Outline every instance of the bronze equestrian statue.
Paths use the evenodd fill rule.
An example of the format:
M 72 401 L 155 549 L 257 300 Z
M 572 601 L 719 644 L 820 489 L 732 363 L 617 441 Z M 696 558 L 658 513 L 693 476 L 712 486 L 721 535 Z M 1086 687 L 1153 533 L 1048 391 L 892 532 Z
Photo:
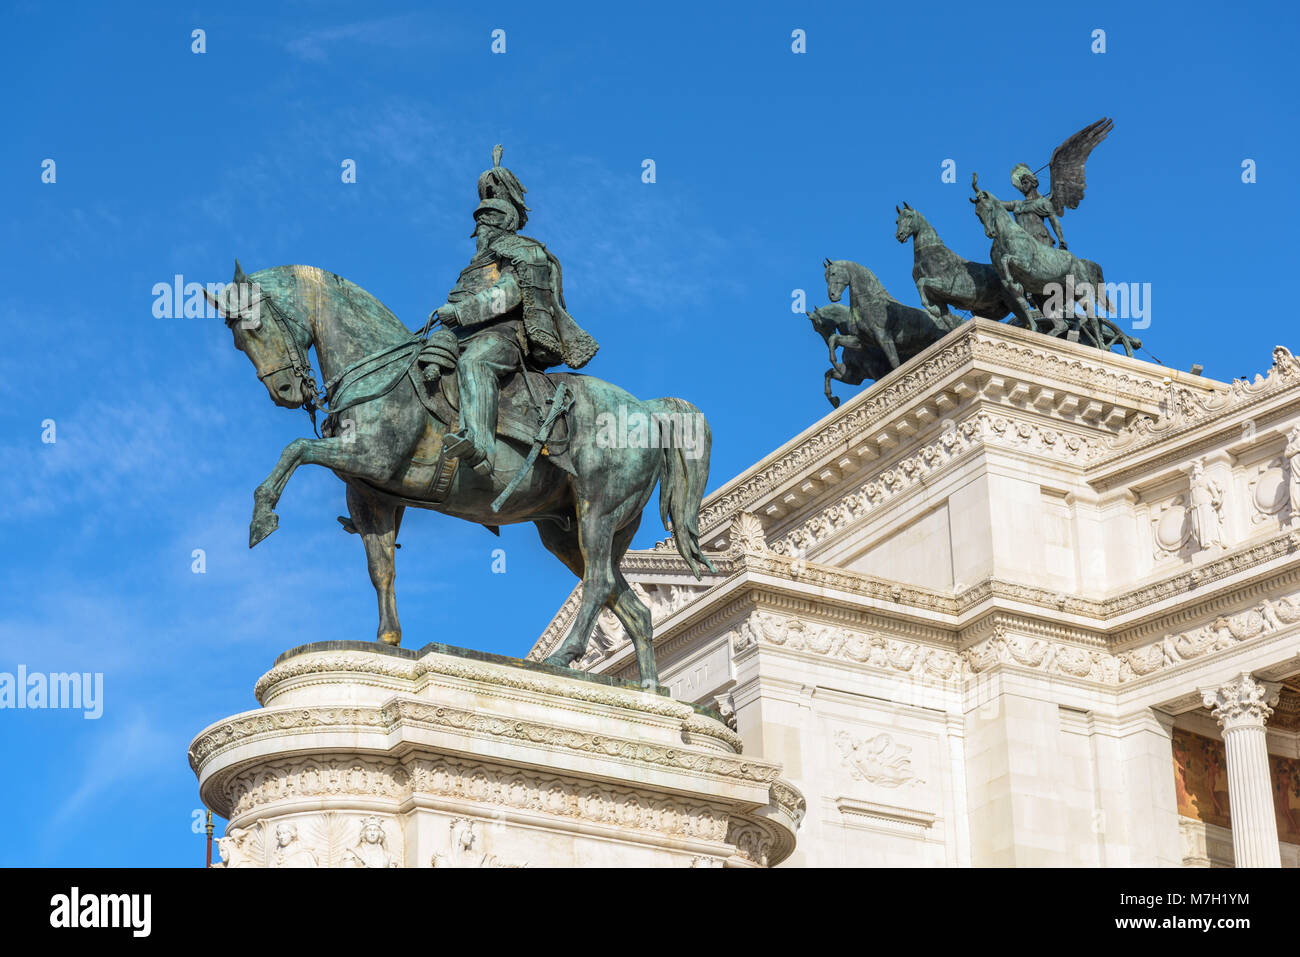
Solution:
M 515 233 L 524 221 L 521 186 L 499 163 L 499 150 L 493 168 L 480 179 L 476 255 L 434 318 L 416 335 L 370 293 L 338 275 L 311 266 L 280 266 L 245 275 L 237 262 L 233 282 L 210 300 L 226 320 L 237 348 L 248 356 L 273 401 L 281 407 L 327 411 L 320 438 L 298 438 L 285 447 L 275 468 L 255 490 L 249 541 L 252 548 L 278 527 L 275 506 L 296 468 L 315 464 L 332 470 L 346 485 L 349 516 L 340 521 L 362 538 L 379 609 L 378 641 L 397 646 L 402 638 L 393 589 L 396 539 L 406 506 L 430 509 L 488 526 L 533 521 L 544 545 L 581 579 L 583 595 L 569 635 L 546 663 L 567 668 L 583 654 L 602 607 L 611 609 L 633 642 L 643 688 L 658 686 L 650 612 L 627 583 L 619 567 L 656 485 L 660 490 L 660 515 L 693 574 L 714 568 L 699 546 L 698 513 L 709 472 L 710 430 L 699 409 L 679 398 L 639 400 L 616 386 L 591 376 L 540 371 L 562 362 L 581 366 L 597 346 L 565 313 L 558 264 L 542 245 Z M 314 347 L 326 387 L 318 389 L 308 352 Z M 620 435 L 613 423 L 635 423 L 640 434 Z

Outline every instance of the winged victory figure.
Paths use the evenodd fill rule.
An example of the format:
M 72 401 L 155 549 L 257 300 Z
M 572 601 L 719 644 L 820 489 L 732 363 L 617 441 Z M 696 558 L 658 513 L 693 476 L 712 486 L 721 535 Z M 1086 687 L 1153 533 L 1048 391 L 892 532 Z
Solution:
M 1085 163 L 1090 153 L 1108 134 L 1113 127 L 1113 120 L 1102 118 L 1069 137 L 1054 150 L 1049 165 L 1051 190 L 1045 194 L 1038 193 L 1039 180 L 1026 163 L 1018 163 L 1011 171 L 1011 182 L 1024 196 L 1023 200 L 1005 201 L 1001 204 L 1011 212 L 1017 223 L 1042 244 L 1067 249 L 1060 220 L 1066 209 L 1076 209 L 1085 194 Z M 1048 230 L 1048 223 L 1056 236 L 1055 244 Z

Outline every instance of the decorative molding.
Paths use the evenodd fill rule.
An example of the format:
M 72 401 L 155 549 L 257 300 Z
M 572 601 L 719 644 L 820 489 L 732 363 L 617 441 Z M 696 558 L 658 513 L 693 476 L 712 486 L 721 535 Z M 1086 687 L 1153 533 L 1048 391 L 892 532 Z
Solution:
M 1142 447 L 1161 442 L 1211 421 L 1241 410 L 1274 395 L 1293 388 L 1300 383 L 1300 363 L 1285 346 L 1277 345 L 1273 351 L 1273 365 L 1266 375 L 1257 375 L 1254 381 L 1235 380 L 1227 390 L 1199 395 L 1188 389 L 1168 386 L 1163 404 L 1164 410 L 1158 416 L 1139 415 L 1100 449 L 1093 464 L 1107 464 Z
M 706 752 L 686 751 L 536 722 L 503 717 L 405 698 L 396 698 L 381 708 L 306 707 L 255 713 L 226 722 L 200 735 L 192 744 L 188 756 L 194 770 L 214 753 L 262 737 L 336 728 L 349 731 L 364 728 L 387 732 L 403 723 L 416 723 L 592 753 L 701 773 L 769 784 L 779 769 L 772 765 Z M 717 722 L 697 714 L 689 706 L 666 700 L 688 713 L 678 715 L 683 733 L 712 737 L 728 744 L 738 752 L 741 744 L 738 734 Z
M 419 679 L 427 675 L 435 675 L 549 696 L 559 695 L 571 701 L 618 708 L 681 721 L 685 730 L 719 740 L 738 753 L 743 745 L 739 736 L 719 722 L 701 716 L 689 705 L 661 696 L 621 690 L 580 680 L 568 680 L 519 669 L 488 665 L 468 659 L 439 654 L 429 655 L 414 661 L 392 658 L 378 654 L 338 652 L 319 652 L 294 658 L 274 667 L 259 679 L 254 692 L 261 704 L 274 697 L 272 690 L 280 683 L 301 677 L 346 674 L 356 676 L 378 676 L 406 682 L 414 689 Z
M 922 486 L 936 474 L 974 449 L 987 445 L 1009 447 L 1081 466 L 1096 442 L 1079 434 L 1000 414 L 980 412 L 943 430 L 937 439 L 876 473 L 858 487 L 786 533 L 771 545 L 770 551 L 793 556 L 806 555 L 894 499 Z
M 769 784 L 779 772 L 778 766 L 710 752 L 698 752 L 543 723 L 493 715 L 415 699 L 399 698 L 389 702 L 381 709 L 385 725 L 390 728 L 405 724 L 449 728 L 476 734 L 549 746 L 642 764 L 658 765 L 675 770 Z M 710 733 L 717 738 L 716 728 L 720 728 L 732 737 L 739 737 L 717 722 L 701 719 L 700 725 L 683 729 L 696 734 Z
M 256 737 L 283 733 L 312 732 L 333 728 L 351 729 L 366 728 L 385 729 L 385 720 L 379 709 L 356 707 L 315 707 L 249 713 L 222 723 L 204 732 L 192 742 L 188 754 L 191 768 L 197 772 L 199 765 L 217 751 Z
M 1300 623 L 1300 592 L 1283 598 L 1264 598 L 1251 607 L 1188 630 L 1167 634 L 1156 640 L 1115 654 L 1104 644 L 1093 646 L 1019 633 L 1011 630 L 1026 623 L 1015 616 L 996 614 L 989 616 L 981 630 L 989 632 L 958 652 L 891 637 L 764 611 L 753 611 L 732 630 L 732 652 L 736 655 L 758 644 L 838 658 L 928 681 L 948 682 L 972 678 L 1004 664 L 1114 688 L 1235 647 Z
M 840 813 L 846 825 L 853 826 L 872 826 L 923 834 L 934 826 L 938 818 L 934 813 L 841 796 L 834 800 L 835 807 Z
M 765 612 L 753 612 L 737 631 L 734 646 L 737 653 L 752 644 L 761 643 L 790 650 L 851 661 L 900 674 L 905 674 L 930 681 L 947 682 L 961 677 L 960 660 L 954 651 L 926 646 L 873 633 L 864 633 L 801 618 L 780 616 Z
M 451 758 L 411 759 L 404 762 L 354 756 L 313 757 L 264 765 L 232 776 L 221 789 L 234 821 L 290 801 L 309 799 L 385 799 L 396 804 L 414 796 L 451 799 L 504 810 L 580 820 L 588 824 L 609 824 L 678 838 L 717 841 L 725 839 L 730 817 L 722 811 L 693 801 L 672 799 L 643 789 L 582 781 L 576 778 Z M 401 845 L 388 833 L 388 847 Z M 356 844 L 357 834 L 354 830 L 345 837 Z M 333 863 L 342 855 L 332 851 L 328 859 Z
M 770 867 L 776 850 L 781 842 L 774 831 L 760 823 L 733 817 L 730 823 L 725 839 L 727 843 L 736 847 L 738 856 L 756 867 Z
M 818 464 L 829 455 L 849 447 L 851 440 L 859 440 L 875 426 L 897 413 L 900 406 L 909 402 L 960 367 L 968 364 L 972 356 L 972 334 L 954 336 L 954 341 L 897 378 L 893 374 L 856 396 L 821 422 L 819 427 L 788 444 L 771 463 L 742 479 L 732 488 L 725 487 L 706 499 L 700 514 L 700 536 L 704 538 L 731 521 L 740 512 L 748 510 L 782 482 Z

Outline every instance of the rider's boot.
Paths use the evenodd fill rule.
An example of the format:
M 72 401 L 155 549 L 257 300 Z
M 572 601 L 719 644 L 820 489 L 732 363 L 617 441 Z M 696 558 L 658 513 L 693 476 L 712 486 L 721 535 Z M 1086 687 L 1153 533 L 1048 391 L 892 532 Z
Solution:
M 444 439 L 444 450 L 448 456 L 456 458 L 473 469 L 478 474 L 486 476 L 492 471 L 491 457 L 475 442 L 470 430 L 464 428 L 447 434 Z
M 498 385 L 494 372 L 489 368 L 478 368 L 467 364 L 462 366 L 460 377 L 460 407 L 462 428 L 446 437 L 445 442 L 447 453 L 461 459 L 479 475 L 488 476 L 493 470 L 495 424 L 498 400 Z

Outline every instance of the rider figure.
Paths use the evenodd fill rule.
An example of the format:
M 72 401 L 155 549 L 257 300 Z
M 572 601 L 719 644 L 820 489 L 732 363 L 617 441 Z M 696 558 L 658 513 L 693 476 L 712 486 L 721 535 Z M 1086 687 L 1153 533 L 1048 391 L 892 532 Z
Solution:
M 524 188 L 510 171 L 500 166 L 502 146 L 493 150 L 494 166 L 478 177 L 479 204 L 474 214 L 476 251 L 469 265 L 460 274 L 445 303 L 433 312 L 459 339 L 458 379 L 461 429 L 446 436 L 446 454 L 459 458 L 482 476 L 492 471 L 500 379 L 526 367 L 540 371 L 562 363 L 580 369 L 597 352 L 598 344 L 566 312 L 559 261 L 539 242 L 516 232 L 526 224 L 528 209 L 523 200 Z
M 1002 206 L 1011 212 L 1017 223 L 1036 240 L 1048 246 L 1054 245 L 1043 220 L 1049 221 L 1056 236 L 1058 248 L 1064 250 L 1068 248 L 1063 236 L 1063 230 L 1050 195 L 1044 197 L 1038 193 L 1038 179 L 1025 163 L 1019 163 L 1011 170 L 1011 182 L 1024 196 L 1024 200 L 1012 201 L 1002 201 Z

